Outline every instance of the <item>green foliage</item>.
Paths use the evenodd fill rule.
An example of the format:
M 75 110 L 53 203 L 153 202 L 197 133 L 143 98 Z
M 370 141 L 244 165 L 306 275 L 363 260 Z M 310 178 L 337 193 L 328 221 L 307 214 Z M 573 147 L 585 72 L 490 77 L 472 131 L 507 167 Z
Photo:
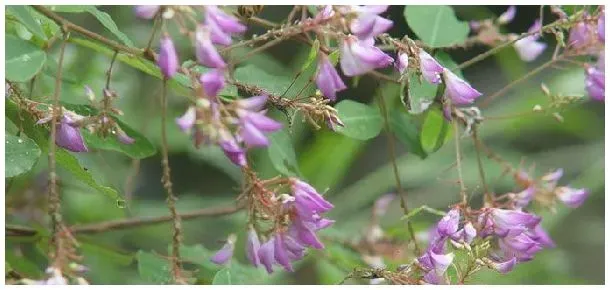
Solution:
M 9 6 L 6 6 L 8 12 L 12 13 L 19 21 L 21 23 L 31 32 L 36 36 L 44 40 L 48 39 L 47 38 L 40 24 L 32 15 L 31 8 L 26 6 L 20 5 L 13 5 Z
M 465 42 L 469 32 L 469 27 L 467 22 L 459 21 L 456 17 L 453 10 L 450 6 L 437 5 L 433 6 L 419 5 L 408 5 L 404 11 L 404 16 L 409 26 L 424 43 L 433 47 L 444 47 Z
M 362 140 L 367 140 L 376 137 L 380 132 L 382 128 L 382 117 L 377 109 L 364 104 L 349 100 L 343 100 L 334 107 L 337 109 L 340 120 L 344 123 L 345 127 L 339 127 L 337 131 L 342 134 L 351 138 Z
M 56 12 L 73 13 L 80 13 L 85 12 L 89 13 L 95 17 L 102 25 L 124 44 L 130 47 L 134 47 L 133 43 L 124 33 L 120 31 L 116 24 L 108 13 L 101 11 L 96 7 L 92 5 L 58 5 L 56 6 L 50 6 L 50 9 Z
M 270 142 L 270 145 L 267 150 L 270 159 L 275 169 L 282 174 L 289 176 L 296 176 L 300 175 L 296 157 L 296 155 L 292 141 L 285 128 L 281 130 L 267 135 Z
M 150 253 L 141 250 L 137 252 L 136 257 L 138 267 L 138 271 L 140 276 L 146 283 L 153 284 L 170 284 L 173 279 L 171 275 L 171 268 L 169 263 L 167 259 L 161 257 L 154 252 Z
M 5 36 L 5 73 L 8 80 L 16 82 L 26 82 L 36 75 L 42 68 L 47 58 L 46 53 L 31 43 L 21 39 L 13 35 L 9 34 Z
M 435 110 L 431 110 L 427 111 L 422 127 L 420 135 L 421 145 L 425 152 L 429 154 L 435 152 L 440 149 L 443 144 L 450 138 L 452 134 L 451 125 L 443 116 L 439 109 Z
M 37 144 L 29 138 L 25 136 L 16 136 L 5 134 L 5 178 L 13 177 L 29 171 L 35 164 L 40 156 L 41 152 Z
M 420 157 L 425 158 L 427 157 L 427 153 L 422 146 L 419 137 L 419 132 L 417 122 L 413 116 L 401 109 L 396 109 L 391 111 L 389 117 L 390 127 L 392 131 L 401 143 L 405 145 L 407 151 Z

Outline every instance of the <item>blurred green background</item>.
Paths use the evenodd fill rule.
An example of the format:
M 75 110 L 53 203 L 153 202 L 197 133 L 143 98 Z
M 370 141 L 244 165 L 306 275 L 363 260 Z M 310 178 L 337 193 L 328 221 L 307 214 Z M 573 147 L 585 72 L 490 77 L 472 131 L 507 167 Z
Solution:
M 555 212 L 541 211 L 543 224 L 557 244 L 556 248 L 542 251 L 532 262 L 518 265 L 508 276 L 485 270 L 479 272 L 471 282 L 482 284 L 603 284 L 604 277 L 604 103 L 586 101 L 563 110 L 564 123 L 557 122 L 552 116 L 542 114 L 504 120 L 491 120 L 483 123 L 479 132 L 483 142 L 517 167 L 522 158 L 527 166 L 535 164 L 537 176 L 555 168 L 564 168 L 565 174 L 561 184 L 590 188 L 591 195 L 581 208 L 571 210 L 560 205 Z M 329 215 L 338 221 L 332 228 L 323 232 L 326 236 L 349 240 L 358 239 L 369 222 L 371 206 L 378 197 L 395 189 L 385 133 L 365 143 L 323 130 L 315 131 L 297 119 L 291 132 L 303 177 L 329 198 L 337 206 Z M 161 183 L 160 155 L 141 160 L 138 173 L 130 185 L 125 185 L 133 173 L 132 160 L 115 152 L 93 152 L 85 154 L 75 154 L 100 183 L 116 188 L 127 200 L 127 208 L 118 207 L 115 201 L 70 178 L 70 173 L 61 172 L 62 210 L 68 225 L 84 224 L 130 217 L 168 215 Z M 177 205 L 181 211 L 230 204 L 237 195 L 241 178 L 239 169 L 229 162 L 217 147 L 195 150 L 188 136 L 180 132 L 172 121 L 186 110 L 187 97 L 171 94 L 168 124 L 173 184 L 179 197 Z M 170 223 L 78 236 L 85 263 L 92 270 L 85 276 L 94 284 L 139 284 L 152 282 L 139 274 L 137 259 L 158 259 L 151 252 L 166 255 L 170 237 Z M 458 201 L 457 174 L 451 166 L 455 162 L 453 138 L 438 151 L 424 160 L 408 152 L 398 141 L 400 175 L 412 208 L 424 205 L 441 209 Z M 112 77 L 112 86 L 121 96 L 117 104 L 125 113 L 122 120 L 145 135 L 158 146 L 160 139 L 159 80 L 118 61 Z M 539 88 L 542 81 L 554 92 L 569 95 L 584 95 L 584 69 L 571 65 L 563 65 L 545 71 L 511 90 L 482 111 L 483 116 L 498 116 L 529 111 L 536 104 L 546 105 L 548 101 Z M 241 213 L 217 218 L 200 218 L 184 222 L 184 244 L 188 247 L 184 256 L 201 266 L 195 275 L 201 283 L 208 282 L 216 269 L 207 262 L 210 252 L 220 248 L 229 233 L 238 233 L 239 238 L 235 257 L 244 263 L 243 238 L 245 215 Z M 249 283 L 313 284 L 334 284 L 340 282 L 354 266 L 365 266 L 356 254 L 328 240 L 326 252 L 311 251 L 293 274 L 254 275 L 246 266 L 244 271 L 253 276 Z M 6 223 L 31 224 L 44 219 L 46 158 L 41 158 L 34 171 L 7 181 Z M 70 43 L 67 48 L 65 80 L 62 85 L 62 101 L 86 104 L 82 86 L 88 84 L 100 97 L 110 57 Z M 471 84 L 485 95 L 491 94 L 550 58 L 554 44 L 553 37 L 544 37 L 550 46 L 536 62 L 526 64 L 520 61 L 512 48 L 507 48 L 497 55 L 466 69 L 463 74 Z M 274 74 L 289 79 L 296 74 L 310 49 L 296 42 L 288 41 L 251 60 Z M 45 242 L 25 238 L 6 238 L 6 262 L 24 264 L 40 275 L 47 264 L 40 246 Z M 135 19 L 130 6 L 99 6 L 100 10 L 108 12 L 121 30 L 139 47 L 145 47 L 152 28 L 152 22 Z M 475 204 L 481 200 L 475 153 L 471 139 L 465 138 L 462 142 L 465 180 Z M 364 76 L 356 86 L 339 94 L 339 99 L 352 99 L 365 104 L 372 101 L 378 88 L 375 81 Z M 488 182 L 498 194 L 516 190 L 511 178 L 500 178 L 502 168 L 483 157 Z M 462 20 L 489 18 L 504 11 L 507 6 L 455 6 L 456 15 Z M 508 31 L 519 33 L 527 30 L 539 13 L 539 6 L 518 6 L 516 19 L 506 27 Z M 405 222 L 398 222 L 403 212 L 396 200 L 381 223 L 385 231 L 405 240 Z M 392 6 L 387 15 L 396 22 L 389 34 L 399 37 L 405 34 L 416 37 L 408 28 L 403 16 L 404 6 Z M 103 35 L 112 37 L 97 20 L 87 13 L 62 14 L 74 22 Z M 43 73 L 37 80 L 33 96 L 36 100 L 52 95 L 54 76 Z M 277 175 L 263 149 L 256 151 L 253 160 L 256 168 L 265 178 Z M 265 6 L 259 17 L 280 22 L 291 11 L 289 6 Z M 488 49 L 480 45 L 468 50 L 457 49 L 447 51 L 455 62 L 460 63 Z M 173 31 L 182 61 L 195 58 L 190 43 Z M 435 222 L 437 216 L 422 214 L 414 219 L 416 229 L 423 231 Z M 252 25 L 246 36 L 265 31 Z M 281 113 L 272 112 L 276 118 L 286 121 Z M 7 119 L 7 132 L 14 128 Z M 51 51 L 57 59 L 58 46 Z M 7 33 L 13 33 L 11 26 L 7 24 Z

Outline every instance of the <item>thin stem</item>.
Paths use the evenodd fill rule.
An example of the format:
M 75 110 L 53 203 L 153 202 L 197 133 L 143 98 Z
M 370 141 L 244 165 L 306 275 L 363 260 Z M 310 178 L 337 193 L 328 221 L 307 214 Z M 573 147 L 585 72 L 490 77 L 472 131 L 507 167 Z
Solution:
M 49 186 L 48 209 L 51 220 L 52 242 L 54 246 L 50 255 L 51 262 L 50 264 L 57 268 L 61 268 L 61 231 L 62 217 L 60 209 L 61 203 L 61 198 L 57 186 L 56 159 L 56 141 L 57 127 L 61 112 L 61 107 L 59 101 L 61 90 L 62 71 L 66 45 L 69 31 L 62 27 L 63 38 L 61 43 L 53 98 L 53 103 L 51 125 L 51 134 L 49 142 L 48 156 L 49 170 Z
M 71 228 L 71 232 L 75 234 L 97 234 L 115 230 L 119 230 L 130 229 L 136 227 L 149 226 L 163 223 L 173 221 L 173 215 L 164 215 L 166 216 L 148 217 L 137 217 L 126 219 L 108 221 L 97 223 L 73 226 Z M 200 209 L 186 212 L 178 214 L 182 220 L 190 220 L 203 217 L 213 217 L 234 214 L 244 208 L 240 206 L 231 205 L 229 206 L 224 206 Z M 7 224 L 5 227 L 5 236 L 26 236 L 35 235 L 39 232 L 35 229 L 18 225 L 13 225 Z
M 107 72 L 106 87 L 106 89 L 110 89 L 110 84 L 113 67 L 119 52 L 120 51 L 116 50 L 115 51 L 111 60 L 111 62 L 109 68 Z
M 180 255 L 180 246 L 182 238 L 181 227 L 181 220 L 177 212 L 175 203 L 177 199 L 173 192 L 170 167 L 168 159 L 168 146 L 166 129 L 167 107 L 167 78 L 164 78 L 163 82 L 162 101 L 161 131 L 162 143 L 162 164 L 163 170 L 162 183 L 167 193 L 167 203 L 173 223 L 173 232 L 171 257 L 172 267 L 172 272 L 175 282 L 182 284 L 184 282 L 181 274 Z
M 490 103 L 492 101 L 499 96 L 505 93 L 513 87 L 518 84 L 526 80 L 545 69 L 549 67 L 563 58 L 560 55 L 558 58 L 552 59 L 524 75 L 520 78 L 511 82 L 501 89 L 484 100 L 482 102 L 479 107 L 483 108 L 487 107 Z
M 483 187 L 484 193 L 485 203 L 491 204 L 493 202 L 494 198 L 494 194 L 490 191 L 486 182 L 485 173 L 483 167 L 482 160 L 480 155 L 480 151 L 481 149 L 479 145 L 479 142 L 477 142 L 478 138 L 478 128 L 474 125 L 472 132 L 472 137 L 475 144 L 475 148 L 477 160 L 479 175 Z
M 385 99 L 382 94 L 379 94 L 378 104 L 383 116 L 384 120 L 384 125 L 386 133 L 389 153 L 390 153 L 391 162 L 393 170 L 393 173 L 396 185 L 396 189 L 400 198 L 400 204 L 405 216 L 409 216 L 409 210 L 407 200 L 407 194 L 404 189 L 401 183 L 399 170 L 396 161 L 396 152 L 395 148 L 393 135 L 389 126 L 388 113 L 387 108 L 385 104 Z M 412 240 L 416 254 L 419 255 L 420 251 L 415 235 L 415 231 L 414 230 L 410 218 L 407 221 L 407 226 L 411 240 Z
M 463 177 L 461 162 L 462 156 L 461 157 L 461 152 L 459 138 L 459 129 L 457 120 L 453 120 L 454 130 L 455 143 L 456 155 L 456 166 L 458 174 L 458 180 L 460 187 L 460 193 L 463 205 L 467 205 L 467 197 L 466 190 Z

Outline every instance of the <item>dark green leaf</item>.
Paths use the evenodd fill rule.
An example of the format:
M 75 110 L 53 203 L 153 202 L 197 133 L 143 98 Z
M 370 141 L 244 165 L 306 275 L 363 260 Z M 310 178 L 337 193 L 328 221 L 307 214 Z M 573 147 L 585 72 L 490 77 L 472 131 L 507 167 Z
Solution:
M 423 123 L 420 136 L 422 148 L 429 154 L 435 152 L 442 147 L 442 146 L 451 136 L 451 132 L 452 132 L 450 123 L 444 118 L 440 110 L 436 109 L 432 109 L 427 112 L 425 119 Z
M 291 138 L 285 130 L 281 130 L 270 134 L 268 136 L 270 143 L 268 150 L 269 157 L 275 169 L 282 174 L 289 176 L 293 176 L 300 175 L 299 172 L 295 153 Z
M 135 140 L 135 142 L 131 144 L 125 144 L 121 142 L 114 136 L 103 137 L 92 133 L 87 130 L 81 130 L 83 136 L 87 145 L 91 148 L 121 152 L 132 158 L 141 159 L 154 155 L 156 153 L 156 149 L 152 143 L 142 135 L 115 117 L 111 116 L 125 132 L 129 136 Z M 96 115 L 97 110 L 87 105 L 82 105 L 68 104 L 64 103 L 63 105 L 68 109 L 84 116 Z
M 46 40 L 47 38 L 41 26 L 37 21 L 32 15 L 29 7 L 21 5 L 9 5 L 11 6 L 6 6 L 8 11 L 12 13 L 28 30 L 41 39 Z
M 138 262 L 138 270 L 140 277 L 144 279 L 147 282 L 153 284 L 170 284 L 173 279 L 171 275 L 171 271 L 169 261 L 165 259 L 154 253 L 148 253 L 141 250 L 136 253 L 136 258 Z
M 5 73 L 8 80 L 16 82 L 26 82 L 36 75 L 42 68 L 46 60 L 46 53 L 39 48 L 32 44 L 13 35 L 5 35 Z
M 5 134 L 5 178 L 16 176 L 29 171 L 34 166 L 41 154 L 41 150 L 35 142 L 26 136 L 17 137 L 17 136 Z
M 320 45 L 319 40 L 316 39 L 313 44 L 311 48 L 307 58 L 301 69 L 303 71 L 304 71 L 312 65 L 316 59 L 317 53 L 318 55 L 319 47 Z
M 438 5 L 433 6 L 419 5 L 409 5 L 405 7 L 404 14 L 406 20 L 409 26 L 423 42 L 433 47 L 444 47 L 464 42 L 467 38 L 469 31 L 469 26 L 467 22 L 459 21 L 456 17 L 453 10 L 450 6 Z
M 426 158 L 427 154 L 422 147 L 422 145 L 419 139 L 419 132 L 417 123 L 413 116 L 409 115 L 405 110 L 396 108 L 398 109 L 391 110 L 389 118 L 390 126 L 391 130 L 400 141 L 405 145 L 408 152 L 416 155 L 422 158 Z
M 349 137 L 360 140 L 367 140 L 375 137 L 380 133 L 382 126 L 382 118 L 378 110 L 367 105 L 350 100 L 343 100 L 334 107 L 338 110 L 339 117 L 344 124 L 344 127 L 339 127 L 338 132 Z

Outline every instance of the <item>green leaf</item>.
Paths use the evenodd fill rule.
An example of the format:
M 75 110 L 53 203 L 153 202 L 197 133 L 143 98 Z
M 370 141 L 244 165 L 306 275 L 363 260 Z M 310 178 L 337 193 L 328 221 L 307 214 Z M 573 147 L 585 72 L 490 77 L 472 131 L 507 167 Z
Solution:
M 343 100 L 335 106 L 338 112 L 338 116 L 344 124 L 344 127 L 339 127 L 338 132 L 348 137 L 360 140 L 367 140 L 375 137 L 380 133 L 382 126 L 382 118 L 378 110 L 367 105 L 350 100 Z
M 58 147 L 55 155 L 57 164 L 68 171 L 77 179 L 120 203 L 121 200 L 117 192 L 117 191 L 109 187 L 103 186 L 98 184 L 90 173 L 84 169 L 76 158 L 64 149 Z M 23 129 L 23 132 L 37 144 L 43 152 L 48 152 L 49 141 L 48 137 L 50 134 L 48 130 L 42 125 L 35 125 L 35 121 L 30 116 L 25 114 L 25 112 L 19 112 L 19 109 L 15 103 L 6 100 L 5 114 L 14 124 L 20 124 Z
M 423 148 L 419 138 L 419 132 L 417 123 L 413 116 L 410 115 L 402 109 L 396 108 L 390 112 L 389 121 L 391 130 L 400 141 L 405 145 L 408 152 L 416 155 L 423 159 L 427 157 L 427 153 Z
M 59 5 L 57 6 L 50 6 L 50 9 L 57 12 L 76 13 L 87 12 L 94 16 L 98 21 L 124 44 L 130 47 L 134 47 L 133 42 L 122 32 L 118 28 L 116 24 L 108 13 L 101 11 L 96 7 L 92 5 Z
M 301 69 L 303 72 L 313 64 L 315 60 L 319 50 L 320 44 L 318 39 L 316 39 L 313 44 L 311 48 L 307 58 Z
M 232 277 L 231 269 L 229 268 L 224 268 L 219 271 L 216 274 L 213 279 L 212 284 L 215 285 L 232 285 L 233 278 Z
M 136 258 L 138 262 L 138 270 L 140 277 L 144 279 L 147 282 L 153 284 L 170 284 L 173 279 L 171 273 L 169 261 L 165 259 L 154 253 L 148 253 L 141 250 L 136 253 Z
M 44 40 L 48 39 L 47 38 L 41 26 L 33 16 L 29 7 L 21 5 L 9 5 L 11 6 L 6 6 L 8 11 L 12 13 L 19 21 L 21 23 L 31 32 L 38 37 Z
M 156 154 L 156 149 L 152 143 L 148 139 L 114 116 L 109 116 L 116 121 L 122 130 L 124 130 L 126 134 L 135 140 L 135 142 L 131 144 L 125 144 L 119 141 L 116 136 L 110 136 L 104 137 L 93 134 L 87 130 L 80 130 L 86 143 L 91 148 L 105 150 L 109 150 L 123 153 L 132 158 L 138 159 L 142 159 Z M 62 105 L 68 109 L 84 116 L 91 116 L 97 114 L 97 110 L 89 105 L 80 105 L 63 103 Z
M 319 278 L 319 283 L 323 285 L 336 285 L 345 279 L 348 273 L 340 268 L 336 265 L 331 263 L 325 259 L 317 260 L 316 267 L 317 275 Z
M 284 129 L 270 134 L 268 136 L 270 143 L 267 151 L 273 165 L 276 170 L 281 173 L 288 176 L 295 176 L 300 175 L 297 162 L 296 155 L 290 136 Z
M 35 142 L 29 138 L 25 136 L 18 137 L 13 135 L 5 134 L 5 178 L 16 176 L 29 171 L 36 163 L 41 154 L 41 150 Z
M 9 34 L 10 35 L 5 35 L 5 73 L 8 80 L 16 82 L 26 82 L 36 75 L 42 68 L 46 60 L 46 53 L 31 43 Z
M 450 124 L 443 116 L 440 110 L 429 110 L 426 115 L 425 119 L 423 123 L 420 136 L 422 148 L 429 154 L 435 152 L 442 147 L 443 144 L 451 137 L 451 133 Z
M 404 14 L 406 20 L 409 26 L 424 43 L 433 47 L 444 47 L 464 42 L 467 38 L 469 31 L 469 26 L 467 22 L 459 21 L 456 17 L 453 10 L 450 6 L 440 5 L 431 6 L 419 5 L 409 5 L 405 7 Z

